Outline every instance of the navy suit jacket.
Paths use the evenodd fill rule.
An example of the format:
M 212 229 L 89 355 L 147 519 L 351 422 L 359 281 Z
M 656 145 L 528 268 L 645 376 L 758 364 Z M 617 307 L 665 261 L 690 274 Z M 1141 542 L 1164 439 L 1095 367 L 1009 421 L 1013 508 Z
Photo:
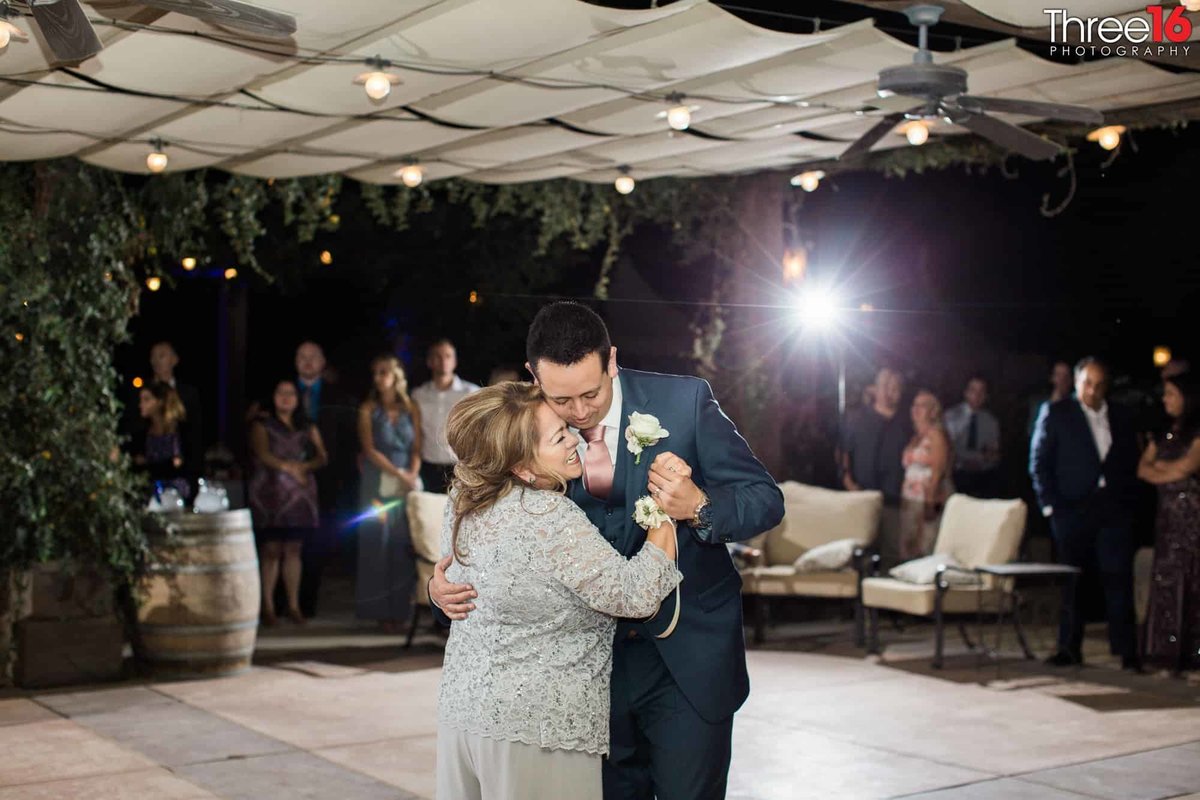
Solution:
M 1108 416 L 1113 442 L 1105 460 L 1101 461 L 1086 417 L 1078 400 L 1072 396 L 1043 406 L 1036 423 L 1031 446 L 1029 469 L 1040 506 L 1052 506 L 1057 510 L 1080 508 L 1096 496 L 1100 477 L 1104 477 L 1108 497 L 1115 501 L 1115 510 L 1128 512 L 1131 496 L 1136 488 L 1136 469 L 1139 456 L 1133 420 L 1123 407 L 1108 403 Z
M 621 621 L 617 636 L 626 636 L 631 628 L 652 640 L 683 694 L 703 718 L 715 722 L 727 718 L 741 706 L 749 692 L 742 621 L 741 580 L 724 543 L 748 539 L 778 525 L 784 514 L 783 497 L 776 484 L 717 403 L 708 382 L 699 378 L 620 370 L 623 405 L 613 487 L 607 502 L 589 495 L 580 479 L 572 482 L 569 494 L 617 551 L 631 558 L 645 542 L 645 532 L 633 520 L 634 503 L 648 492 L 648 471 L 657 454 L 669 451 L 684 459 L 693 469 L 692 479 L 710 498 L 712 517 L 712 542 L 700 540 L 687 525 L 679 525 L 679 567 L 682 574 L 680 619 L 674 632 L 666 639 L 653 638 L 654 629 L 636 620 Z M 670 436 L 643 451 L 639 465 L 624 446 L 624 428 L 633 412 L 655 415 Z M 658 615 L 665 616 L 674 608 L 669 597 Z

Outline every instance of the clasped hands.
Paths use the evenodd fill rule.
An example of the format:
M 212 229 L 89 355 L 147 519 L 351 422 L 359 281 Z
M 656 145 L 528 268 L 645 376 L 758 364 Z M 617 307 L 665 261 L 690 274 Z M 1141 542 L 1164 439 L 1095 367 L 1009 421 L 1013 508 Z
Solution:
M 663 452 L 656 457 L 651 465 L 647 486 L 649 493 L 663 510 L 675 520 L 684 521 L 692 519 L 703 495 L 692 479 L 692 470 L 685 460 L 670 452 Z M 464 620 L 475 607 L 472 601 L 479 596 L 472 585 L 449 583 L 444 572 L 453 561 L 453 555 L 443 557 L 435 566 L 434 574 L 428 585 L 431 601 L 452 620 Z

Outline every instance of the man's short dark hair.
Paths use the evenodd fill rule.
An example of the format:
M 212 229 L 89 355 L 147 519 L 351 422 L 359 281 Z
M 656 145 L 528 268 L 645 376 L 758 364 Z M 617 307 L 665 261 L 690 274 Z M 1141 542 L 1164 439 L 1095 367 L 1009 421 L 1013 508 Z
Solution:
M 1101 370 L 1104 374 L 1105 378 L 1109 378 L 1109 369 L 1107 364 L 1098 358 L 1093 356 L 1085 356 L 1076 363 L 1072 372 L 1076 377 L 1090 366 L 1095 366 Z
M 977 381 L 983 384 L 985 389 L 990 389 L 990 383 L 985 375 L 978 373 L 973 373 L 968 376 L 967 383 L 968 387 L 973 382 Z
M 592 353 L 597 353 L 603 367 L 607 367 L 611 345 L 608 329 L 602 319 L 593 310 L 577 302 L 563 301 L 553 303 L 541 308 L 531 324 L 527 335 L 526 354 L 529 365 L 536 372 L 538 361 L 545 360 L 557 365 L 568 366 L 578 363 Z
M 431 343 L 427 349 L 427 357 L 432 354 L 434 350 L 441 346 L 446 345 L 456 350 L 456 349 L 452 341 L 448 338 L 443 337 Z

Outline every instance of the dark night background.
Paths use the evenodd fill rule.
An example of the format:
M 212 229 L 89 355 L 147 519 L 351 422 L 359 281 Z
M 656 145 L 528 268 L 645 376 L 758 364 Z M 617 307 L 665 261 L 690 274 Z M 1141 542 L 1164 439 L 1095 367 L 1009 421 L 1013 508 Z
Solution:
M 799 218 L 809 249 L 807 281 L 833 284 L 848 309 L 870 302 L 877 311 L 847 315 L 838 334 L 848 361 L 852 402 L 876 362 L 898 362 L 916 382 L 938 389 L 946 405 L 956 402 L 967 375 L 977 368 L 993 380 L 993 404 L 1009 430 L 1008 471 L 1018 477 L 1028 397 L 1042 391 L 1050 361 L 1093 353 L 1111 359 L 1124 387 L 1154 391 L 1153 347 L 1166 344 L 1178 355 L 1194 354 L 1194 310 L 1200 297 L 1200 268 L 1189 230 L 1193 214 L 1188 190 L 1200 173 L 1200 131 L 1184 128 L 1133 132 L 1115 159 L 1092 143 L 1078 143 L 1076 197 L 1059 216 L 1041 215 L 1044 194 L 1055 207 L 1069 191 L 1069 179 L 1056 174 L 1060 166 L 1009 159 L 1010 179 L 995 169 L 951 169 L 898 179 L 867 172 L 837 174 L 806 198 Z M 599 269 L 599 255 L 558 247 L 522 282 L 511 278 L 516 264 L 530 263 L 535 232 L 514 223 L 477 231 L 459 208 L 441 208 L 417 217 L 413 229 L 399 233 L 375 225 L 348 181 L 337 206 L 341 229 L 299 246 L 292 231 L 259 241 L 259 258 L 283 277 L 270 286 L 243 268 L 236 289 L 219 278 L 225 262 L 176 275 L 176 285 L 143 295 L 141 313 L 132 324 L 133 341 L 117 353 L 117 366 L 126 379 L 149 372 L 145 357 L 152 342 L 170 338 L 183 356 L 178 375 L 205 395 L 205 439 L 215 440 L 220 293 L 246 291 L 246 394 L 255 398 L 281 376 L 290 376 L 295 346 L 306 337 L 322 343 L 344 386 L 359 396 L 366 390 L 367 362 L 379 352 L 395 351 L 405 359 L 413 386 L 425 380 L 424 345 L 446 335 L 458 344 L 461 375 L 481 383 L 495 365 L 521 365 L 525 325 L 545 297 L 589 297 Z M 624 244 L 608 302 L 596 304 L 609 321 L 625 365 L 668 371 L 690 369 L 680 354 L 690 349 L 689 322 L 705 262 L 680 264 L 668 231 L 644 225 Z M 792 341 L 794 331 L 782 324 L 773 336 L 808 366 L 783 382 L 797 401 L 808 395 L 824 419 L 834 414 L 834 370 L 829 348 Z M 847 22 L 868 14 L 868 10 L 830 2 L 804 10 Z M 806 22 L 735 10 L 756 25 L 806 31 Z M 901 27 L 900 16 L 873 14 L 887 30 Z M 623 301 L 652 297 L 680 304 L 651 306 Z M 322 266 L 317 255 L 328 248 L 333 264 Z

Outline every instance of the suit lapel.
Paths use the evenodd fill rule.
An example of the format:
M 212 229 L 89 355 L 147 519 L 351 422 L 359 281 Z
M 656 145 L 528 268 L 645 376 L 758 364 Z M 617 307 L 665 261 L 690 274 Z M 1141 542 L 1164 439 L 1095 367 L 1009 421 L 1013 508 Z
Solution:
M 1074 416 L 1076 420 L 1077 427 L 1081 427 L 1084 436 L 1089 445 L 1089 451 L 1092 455 L 1096 464 L 1103 465 L 1098 448 L 1089 422 L 1080 402 L 1074 401 Z M 1110 431 L 1111 429 L 1111 416 L 1110 418 Z
M 618 445 L 617 472 L 614 477 L 614 489 L 621 486 L 621 497 L 613 499 L 613 504 L 627 505 L 631 509 L 636 500 L 647 493 L 647 483 L 650 464 L 653 459 L 649 453 L 643 452 L 639 465 L 635 463 L 635 456 L 629 452 L 624 440 L 624 430 L 632 413 L 653 413 L 652 409 L 648 408 L 648 400 L 634 373 L 622 370 L 621 374 L 623 398 L 621 428 L 618 434 Z

